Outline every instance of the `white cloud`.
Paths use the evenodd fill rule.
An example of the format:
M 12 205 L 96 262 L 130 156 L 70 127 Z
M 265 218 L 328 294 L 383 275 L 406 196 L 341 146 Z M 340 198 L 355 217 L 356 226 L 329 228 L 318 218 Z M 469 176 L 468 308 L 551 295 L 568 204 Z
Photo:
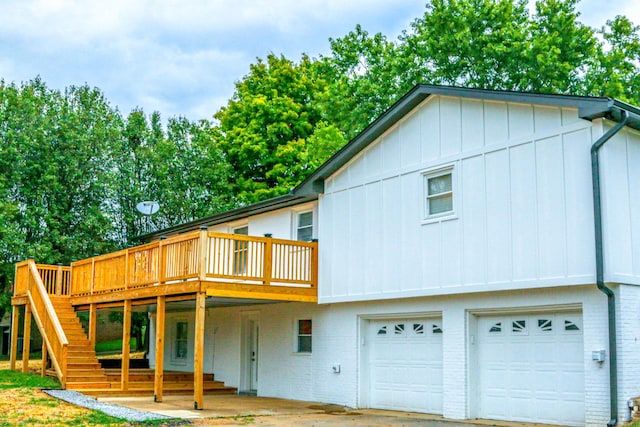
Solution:
M 84 83 L 101 88 L 108 99 L 126 114 L 137 105 L 149 112 L 160 109 L 164 116 L 185 115 L 191 119 L 208 118 L 232 95 L 235 82 L 248 72 L 249 64 L 271 52 L 295 59 L 304 51 L 313 56 L 329 52 L 328 37 L 342 37 L 359 23 L 371 33 L 382 32 L 393 38 L 414 19 L 424 14 L 424 2 L 412 0 L 151 0 L 2 0 L 0 16 L 0 79 L 20 82 L 40 75 L 49 86 L 59 89 Z M 625 13 L 640 25 L 640 2 L 613 0 L 604 4 L 601 0 L 583 0 L 578 7 L 588 25 L 599 26 L 617 13 Z

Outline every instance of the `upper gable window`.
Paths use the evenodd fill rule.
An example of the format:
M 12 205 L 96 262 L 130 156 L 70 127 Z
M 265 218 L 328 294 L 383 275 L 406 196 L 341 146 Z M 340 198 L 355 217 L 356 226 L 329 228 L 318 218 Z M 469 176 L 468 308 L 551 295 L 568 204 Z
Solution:
M 313 235 L 313 211 L 307 211 L 305 212 L 298 212 L 296 220 L 296 239 L 299 241 L 311 242 Z
M 424 173 L 425 201 L 425 219 L 430 219 L 454 215 L 454 166 L 432 172 Z

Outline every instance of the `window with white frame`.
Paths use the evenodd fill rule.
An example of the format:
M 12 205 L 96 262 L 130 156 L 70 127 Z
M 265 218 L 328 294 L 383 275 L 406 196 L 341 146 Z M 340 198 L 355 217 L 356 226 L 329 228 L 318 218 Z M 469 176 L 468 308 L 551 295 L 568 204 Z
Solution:
M 174 347 L 173 358 L 176 360 L 186 360 L 188 351 L 188 322 L 184 321 L 175 321 L 175 332 Z
M 242 275 L 246 273 L 247 269 L 248 254 L 249 242 L 245 240 L 234 240 L 233 257 L 233 271 L 234 275 Z M 248 225 L 243 226 L 234 228 L 233 230 L 233 234 L 242 235 L 248 235 Z
M 435 218 L 454 215 L 454 171 L 452 166 L 448 168 L 429 173 L 424 173 L 425 199 L 425 219 Z
M 312 353 L 312 319 L 299 319 L 296 323 L 296 352 L 301 353 Z
M 297 213 L 296 217 L 296 239 L 299 241 L 303 241 L 308 242 L 312 240 L 313 236 L 313 212 L 311 211 Z

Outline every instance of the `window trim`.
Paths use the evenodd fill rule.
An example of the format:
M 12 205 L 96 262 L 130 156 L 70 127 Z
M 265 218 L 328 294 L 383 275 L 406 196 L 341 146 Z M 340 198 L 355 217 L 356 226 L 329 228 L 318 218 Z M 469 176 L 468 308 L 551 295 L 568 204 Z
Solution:
M 422 224 L 426 224 L 454 219 L 458 219 L 457 208 L 457 199 L 459 198 L 457 180 L 456 165 L 454 164 L 447 165 L 421 172 L 422 186 L 422 207 L 423 211 L 422 216 Z M 428 201 L 430 197 L 428 191 L 429 180 L 435 178 L 451 174 L 451 189 L 450 193 L 452 198 L 452 210 L 435 214 L 429 214 L 429 205 Z M 445 193 L 438 193 L 436 196 Z
M 234 241 L 232 258 L 233 260 L 233 273 L 237 276 L 241 276 L 246 275 L 248 263 L 248 245 L 246 241 Z M 234 225 L 231 229 L 231 234 L 235 234 L 247 236 L 249 235 L 249 226 L 248 221 Z M 237 231 L 242 229 L 246 229 L 246 233 L 237 233 Z
M 300 229 L 299 222 L 300 216 L 304 214 L 311 213 L 311 225 L 303 228 L 311 227 L 311 239 L 307 242 L 311 242 L 314 238 L 315 228 L 315 217 L 313 208 L 308 208 L 310 209 L 300 210 L 294 211 L 294 218 L 293 225 L 294 229 L 293 236 L 295 241 L 300 241 L 298 234 Z
M 178 318 L 173 320 L 173 336 L 171 352 L 171 359 L 173 364 L 186 364 L 189 359 L 189 320 L 185 318 Z M 184 358 L 177 357 L 178 333 L 178 324 L 185 323 L 186 325 L 186 339 L 179 341 L 186 341 L 186 354 Z
M 313 318 L 309 317 L 310 318 L 296 318 L 294 321 L 294 354 L 299 355 L 309 355 L 313 354 Z M 306 337 L 311 337 L 311 351 L 300 351 L 299 339 L 301 336 Z M 299 325 L 300 327 L 300 321 L 304 321 L 307 320 L 311 322 L 311 334 L 300 334 Z

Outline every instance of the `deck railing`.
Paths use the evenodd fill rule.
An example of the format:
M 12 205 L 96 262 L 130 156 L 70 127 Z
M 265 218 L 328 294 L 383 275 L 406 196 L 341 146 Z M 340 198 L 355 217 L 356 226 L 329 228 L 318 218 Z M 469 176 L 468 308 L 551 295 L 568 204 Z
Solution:
M 62 296 L 69 295 L 71 283 L 71 267 L 67 266 L 58 265 L 34 264 L 44 286 L 48 294 Z M 29 277 L 29 260 L 20 262 L 16 264 L 16 273 L 14 295 L 25 295 Z
M 66 383 L 66 369 L 67 363 L 68 341 L 49 297 L 48 289 L 41 278 L 41 271 L 51 271 L 51 269 L 44 269 L 37 267 L 33 260 L 29 260 L 24 267 L 27 275 L 26 279 L 26 287 L 25 291 L 28 298 L 32 314 L 43 338 L 45 342 L 51 359 L 59 379 L 64 386 Z
M 212 232 L 200 230 L 112 253 L 73 262 L 70 267 L 37 266 L 47 290 L 50 294 L 77 296 L 91 295 L 163 284 L 169 284 L 195 280 L 274 286 L 316 287 L 317 283 L 318 243 Z M 16 264 L 16 278 L 15 295 L 25 295 L 24 285 L 26 277 L 26 262 Z

